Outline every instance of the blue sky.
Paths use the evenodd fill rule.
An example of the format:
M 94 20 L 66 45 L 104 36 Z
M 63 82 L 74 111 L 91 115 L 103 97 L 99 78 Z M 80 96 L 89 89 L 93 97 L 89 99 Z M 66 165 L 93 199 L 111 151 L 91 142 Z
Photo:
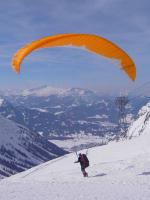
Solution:
M 149 81 L 150 69 L 149 48 L 150 50 L 150 2 L 146 0 L 74 0 L 6 0 L 4 1 L 0 0 L 0 64 L 0 72 L 1 76 L 0 81 L 0 89 L 11 88 L 17 88 L 36 87 L 45 84 L 61 87 L 83 87 L 98 90 L 104 92 L 118 92 L 127 90 Z M 137 78 L 135 82 L 130 81 L 128 77 L 120 70 L 114 62 L 80 49 L 74 48 L 60 48 L 44 49 L 33 53 L 23 61 L 21 73 L 19 76 L 12 70 L 11 65 L 12 57 L 18 49 L 34 40 L 47 36 L 62 33 L 88 33 L 100 35 L 112 41 L 121 47 L 132 57 L 136 64 L 137 68 Z

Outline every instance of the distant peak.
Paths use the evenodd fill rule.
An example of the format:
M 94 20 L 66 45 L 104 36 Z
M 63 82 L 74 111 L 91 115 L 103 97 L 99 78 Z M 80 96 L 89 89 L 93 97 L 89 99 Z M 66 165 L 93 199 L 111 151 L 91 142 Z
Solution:
M 45 86 L 41 86 L 36 88 L 24 90 L 22 93 L 23 96 L 37 96 L 41 97 L 43 96 L 47 97 L 45 96 L 56 95 L 60 96 L 75 95 L 82 96 L 88 94 L 90 94 L 95 93 L 93 91 L 81 88 L 63 88 L 50 86 L 44 85 Z
M 62 95 L 66 93 L 67 89 L 55 87 L 44 85 L 45 86 L 41 86 L 37 88 L 29 89 L 23 91 L 22 94 L 24 96 L 31 96 L 29 95 L 38 96 L 43 96 L 58 95 Z

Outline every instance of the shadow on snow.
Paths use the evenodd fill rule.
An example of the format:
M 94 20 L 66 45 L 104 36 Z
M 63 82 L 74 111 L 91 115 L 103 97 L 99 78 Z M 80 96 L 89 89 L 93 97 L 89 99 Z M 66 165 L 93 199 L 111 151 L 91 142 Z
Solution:
M 108 175 L 104 173 L 99 173 L 101 174 L 97 174 L 93 176 L 89 176 L 90 178 L 95 177 L 102 177 Z
M 140 174 L 138 175 L 150 175 L 150 172 L 144 172 Z

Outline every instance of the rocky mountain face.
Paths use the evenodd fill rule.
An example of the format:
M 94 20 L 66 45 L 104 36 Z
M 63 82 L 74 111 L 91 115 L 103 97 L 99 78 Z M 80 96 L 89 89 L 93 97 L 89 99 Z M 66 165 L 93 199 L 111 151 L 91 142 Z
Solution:
M 25 170 L 41 163 L 52 159 L 65 154 L 67 152 L 61 149 L 55 145 L 47 141 L 41 136 L 38 133 L 32 132 L 28 129 L 21 125 L 15 123 L 1 116 L 0 117 L 0 178 L 6 177 L 11 175 Z

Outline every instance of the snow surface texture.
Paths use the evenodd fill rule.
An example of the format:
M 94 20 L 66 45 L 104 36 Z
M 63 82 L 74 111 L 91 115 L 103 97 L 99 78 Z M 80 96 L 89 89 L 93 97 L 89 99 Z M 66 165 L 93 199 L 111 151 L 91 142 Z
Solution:
M 138 118 L 140 124 L 146 124 L 142 129 L 142 134 L 138 137 L 133 138 L 130 140 L 126 140 L 118 142 L 112 142 L 104 146 L 91 148 L 88 152 L 88 156 L 90 161 L 90 166 L 87 170 L 89 174 L 88 178 L 82 177 L 79 164 L 73 163 L 77 159 L 75 154 L 72 153 L 48 162 L 21 173 L 5 179 L 0 182 L 0 200 L 46 200 L 50 199 L 57 200 L 126 200 L 150 200 L 150 150 L 149 146 L 150 136 L 150 119 L 147 118 L 149 105 L 147 105 L 147 116 L 144 111 Z M 136 121 L 132 126 L 137 133 L 140 129 L 135 126 L 139 127 Z M 138 133 L 134 134 L 138 136 Z

